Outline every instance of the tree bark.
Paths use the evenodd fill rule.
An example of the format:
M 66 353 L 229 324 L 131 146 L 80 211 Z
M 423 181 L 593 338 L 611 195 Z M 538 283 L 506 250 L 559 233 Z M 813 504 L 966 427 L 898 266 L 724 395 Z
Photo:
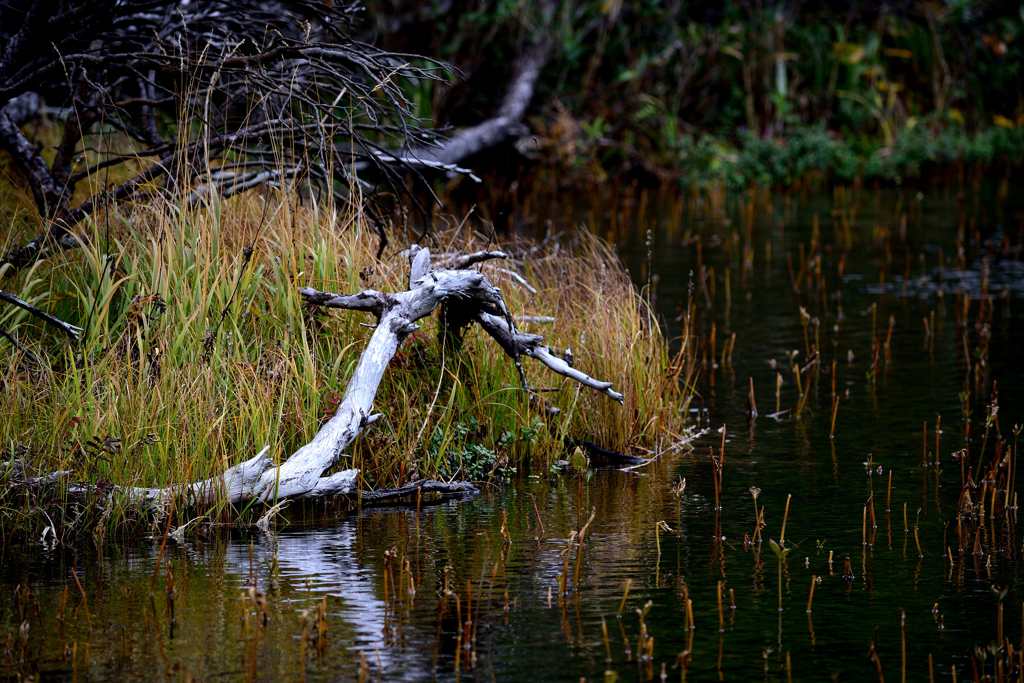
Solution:
M 46 217 L 52 215 L 53 209 L 62 203 L 62 193 L 56 185 L 53 177 L 39 150 L 24 134 L 10 115 L 17 112 L 8 110 L 6 106 L 0 112 L 0 144 L 11 156 L 27 180 L 40 214 Z

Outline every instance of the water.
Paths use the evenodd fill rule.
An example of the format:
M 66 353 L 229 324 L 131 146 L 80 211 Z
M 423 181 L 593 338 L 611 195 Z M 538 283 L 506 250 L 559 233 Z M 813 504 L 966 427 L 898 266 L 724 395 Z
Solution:
M 1000 432 L 1013 444 L 1013 421 L 1021 421 L 1021 364 L 1013 341 L 1021 334 L 1018 206 L 985 193 L 965 199 L 864 194 L 842 278 L 830 214 L 833 196 L 797 200 L 769 215 L 762 204 L 750 234 L 733 196 L 726 204 L 729 222 L 695 213 L 674 224 L 671 203 L 650 202 L 653 223 L 650 272 L 657 274 L 656 307 L 672 330 L 697 262 L 696 248 L 682 245 L 687 229 L 702 240 L 701 262 L 717 273 L 712 308 L 697 288 L 695 330 L 705 341 L 714 322 L 719 357 L 723 340 L 737 336 L 731 363 L 702 365 L 694 408 L 710 428 L 689 453 L 668 453 L 641 469 L 600 471 L 584 486 L 571 475 L 535 470 L 507 488 L 490 488 L 474 499 L 423 506 L 386 506 L 338 515 L 321 506 L 308 507 L 274 535 L 228 533 L 166 545 L 158 568 L 162 530 L 137 545 L 56 547 L 38 543 L 4 548 L 0 613 L 7 632 L 0 668 L 7 677 L 37 673 L 44 680 L 307 680 L 603 680 L 606 668 L 625 680 L 683 676 L 676 657 L 686 650 L 691 680 L 873 680 L 877 673 L 868 651 L 873 634 L 882 672 L 893 681 L 902 674 L 901 613 L 904 609 L 907 677 L 924 681 L 930 654 L 938 680 L 973 678 L 972 665 L 995 674 L 995 655 L 978 651 L 997 640 L 997 601 L 991 588 L 1005 589 L 1004 637 L 1021 643 L 1021 549 L 1014 510 L 992 509 L 960 550 L 955 526 L 962 473 L 949 454 L 965 446 L 960 393 L 969 387 L 973 438 L 970 469 L 976 468 L 993 381 L 998 382 Z M 985 259 L 992 312 L 984 321 L 992 337 L 985 366 L 969 376 L 955 310 L 958 286 L 974 292 L 966 333 L 971 356 L 984 332 L 976 324 Z M 821 368 L 799 420 L 794 415 L 799 398 L 787 351 L 802 365 L 808 357 L 799 305 L 820 321 Z M 793 292 L 786 252 L 800 271 L 799 244 L 809 245 L 814 213 L 820 217 L 825 295 L 815 285 Z M 780 563 L 765 544 L 745 546 L 756 525 L 751 486 L 760 487 L 768 538 L 779 540 L 787 496 L 791 496 L 785 538 L 791 553 Z M 752 270 L 731 270 L 731 306 L 725 302 L 725 247 L 734 234 L 755 249 Z M 642 229 L 617 243 L 636 281 L 646 283 L 647 237 Z M 877 334 L 884 338 L 893 319 L 888 365 L 881 356 L 876 382 L 870 381 L 873 306 Z M 709 446 L 719 451 L 724 423 L 726 443 L 720 513 L 716 514 Z M 564 554 L 571 534 L 594 512 L 577 568 L 577 550 Z M 962 211 L 966 216 L 963 270 L 956 268 L 956 237 Z M 834 438 L 830 438 L 832 359 L 839 399 Z M 654 659 L 644 660 L 640 610 L 650 601 L 645 620 Z M 747 424 L 748 378 L 752 378 L 760 417 Z M 872 494 L 876 524 L 863 544 L 865 505 Z M 895 208 L 914 205 L 902 242 Z M 874 223 L 890 228 L 889 247 L 871 237 Z M 167 593 L 167 561 L 174 576 L 173 623 Z M 317 639 L 317 610 L 326 603 L 326 633 Z M 936 415 L 942 415 L 938 467 L 934 464 Z M 686 630 L 685 590 L 692 601 L 694 629 Z M 558 583 L 567 566 L 570 592 L 559 600 Z M 248 589 L 266 599 L 266 625 Z M 813 576 L 818 576 L 811 613 L 806 611 Z M 776 419 L 776 373 L 784 375 Z M 1010 256 L 999 256 L 1003 235 L 1009 235 Z M 77 573 L 88 599 L 83 603 L 71 572 Z M 681 498 L 671 490 L 683 476 L 687 483 Z M 773 261 L 765 268 L 765 243 L 771 241 Z M 927 421 L 928 444 L 922 454 L 922 424 Z M 512 543 L 502 542 L 503 514 Z M 934 337 L 924 334 L 934 310 Z M 719 629 L 718 584 L 724 601 Z M 598 231 L 611 223 L 598 212 Z M 618 617 L 627 580 L 632 585 Z M 843 578 L 846 557 L 854 577 Z M 971 218 L 982 240 L 974 244 Z

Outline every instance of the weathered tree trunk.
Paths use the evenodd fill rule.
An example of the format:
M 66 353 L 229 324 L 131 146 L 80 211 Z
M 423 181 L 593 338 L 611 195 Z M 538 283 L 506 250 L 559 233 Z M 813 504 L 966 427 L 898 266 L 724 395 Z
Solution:
M 534 41 L 527 43 L 513 62 L 511 76 L 502 102 L 494 116 L 476 125 L 461 130 L 438 147 L 418 147 L 388 161 L 397 161 L 404 166 L 437 168 L 457 172 L 469 172 L 457 166 L 470 157 L 500 143 L 520 130 L 527 108 L 532 100 L 540 74 L 550 55 L 552 38 L 543 29 Z M 556 4 L 550 0 L 543 0 L 540 4 L 540 19 L 544 25 L 551 23 Z
M 407 251 L 410 258 L 410 288 L 405 292 L 387 293 L 368 290 L 352 295 L 339 295 L 301 287 L 300 292 L 308 304 L 373 313 L 379 322 L 349 381 L 345 396 L 335 413 L 312 440 L 275 468 L 266 448 L 251 459 L 228 469 L 223 475 L 192 484 L 163 488 L 135 488 L 115 489 L 141 507 L 159 513 L 174 496 L 184 496 L 187 503 L 200 507 L 220 501 L 237 507 L 255 498 L 271 504 L 283 500 L 351 493 L 356 490 L 358 469 L 347 469 L 325 477 L 323 473 L 336 464 L 343 451 L 381 415 L 372 413 L 373 401 L 386 368 L 405 338 L 419 327 L 414 323 L 445 303 L 458 307 L 460 320 L 476 320 L 518 364 L 521 356 L 533 357 L 555 372 L 599 391 L 621 403 L 624 397 L 611 389 L 612 383 L 596 380 L 551 354 L 540 336 L 518 332 L 499 291 L 482 273 L 469 267 L 487 259 L 506 258 L 500 251 L 482 251 L 452 259 L 453 268 L 432 270 L 429 250 L 414 246 Z M 364 494 L 365 499 L 376 500 L 412 494 L 416 491 L 476 492 L 472 484 L 420 481 L 401 488 Z M 80 495 L 88 492 L 88 484 L 68 483 L 69 471 L 24 480 L 29 484 L 50 485 L 65 481 L 69 494 Z
M 440 147 L 418 147 L 401 156 L 401 162 L 413 166 L 426 166 L 460 171 L 454 167 L 466 159 L 505 140 L 520 127 L 527 108 L 531 101 L 541 70 L 547 60 L 549 49 L 546 41 L 527 45 L 514 63 L 512 75 L 506 94 L 495 116 L 476 125 L 461 130 L 449 139 Z

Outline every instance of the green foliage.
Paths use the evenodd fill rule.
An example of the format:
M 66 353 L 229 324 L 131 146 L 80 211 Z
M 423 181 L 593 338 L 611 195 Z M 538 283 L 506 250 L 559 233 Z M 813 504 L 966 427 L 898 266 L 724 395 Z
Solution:
M 972 134 L 957 126 L 944 128 L 936 134 L 923 122 L 900 133 L 890 149 L 872 140 L 843 138 L 829 133 L 821 126 L 794 127 L 787 136 L 768 140 L 749 135 L 741 136 L 735 144 L 708 134 L 687 138 L 679 147 L 678 167 L 680 183 L 683 187 L 699 187 L 711 184 L 723 184 L 732 190 L 751 186 L 788 185 L 798 180 L 815 177 L 848 184 L 858 177 L 864 180 L 879 180 L 898 184 L 919 177 L 929 169 L 957 162 L 988 165 L 996 163 L 1015 165 L 1024 160 L 1024 128 L 991 127 Z
M 519 449 L 525 449 L 528 455 L 534 445 L 540 444 L 546 424 L 536 415 L 527 425 L 512 424 L 495 439 L 489 437 L 487 426 L 472 415 L 450 426 L 446 431 L 441 425 L 436 426 L 425 446 L 424 462 L 433 463 L 438 474 L 449 479 L 461 479 L 474 481 L 489 480 L 505 481 L 518 470 L 510 464 L 522 459 L 514 457 Z
M 1021 130 L 1024 126 L 1024 19 L 1014 3 L 977 9 L 973 3 L 915 3 L 895 9 L 729 1 L 715 4 L 584 1 L 556 4 L 555 16 L 545 17 L 542 3 L 485 0 L 436 18 L 430 44 L 412 45 L 425 54 L 441 53 L 471 77 L 460 90 L 471 92 L 451 98 L 447 104 L 476 107 L 476 114 L 487 114 L 499 98 L 521 41 L 548 34 L 554 51 L 536 92 L 533 128 L 549 161 L 585 179 L 644 169 L 677 176 L 685 187 L 725 181 L 729 187 L 791 182 L 817 173 L 847 183 L 858 177 L 898 183 L 944 163 L 1021 163 Z M 370 4 L 370 13 L 398 13 L 398 5 Z M 492 104 L 480 106 L 481 95 Z M 567 117 L 580 123 L 565 126 Z

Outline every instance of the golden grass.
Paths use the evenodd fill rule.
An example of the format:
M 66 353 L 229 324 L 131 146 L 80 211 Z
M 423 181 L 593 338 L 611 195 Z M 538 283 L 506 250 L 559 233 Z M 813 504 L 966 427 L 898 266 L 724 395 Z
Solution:
M 332 411 L 371 333 L 365 313 L 303 310 L 299 285 L 343 293 L 369 288 L 391 291 L 407 288 L 408 262 L 398 256 L 376 260 L 377 239 L 360 215 L 345 215 L 276 195 L 266 203 L 252 194 L 190 210 L 158 205 L 140 206 L 96 220 L 88 246 L 59 255 L 6 278 L 4 288 L 86 329 L 80 345 L 59 338 L 17 308 L 0 308 L 0 327 L 16 331 L 20 342 L 45 362 L 37 368 L 1 339 L 0 352 L 8 359 L 0 373 L 0 434 L 7 459 L 21 456 L 32 473 L 72 469 L 76 479 L 127 486 L 163 486 L 211 477 L 268 445 L 279 461 L 310 439 Z M 514 314 L 555 316 L 554 324 L 523 324 L 525 330 L 542 334 L 557 351 L 571 346 L 578 369 L 611 382 L 625 395 L 625 406 L 523 359 L 531 385 L 560 389 L 541 395 L 561 412 L 549 418 L 541 402 L 522 393 L 513 362 L 477 328 L 469 328 L 461 350 L 438 342 L 436 319 L 423 319 L 421 331 L 405 342 L 382 381 L 375 408 L 385 416 L 338 466 L 361 468 L 364 487 L 394 485 L 417 473 L 438 478 L 487 478 L 494 464 L 548 466 L 561 455 L 563 437 L 584 438 L 616 450 L 656 451 L 680 428 L 687 398 L 682 386 L 693 366 L 669 356 L 668 346 L 645 303 L 606 245 L 582 231 L 556 251 L 546 248 L 531 255 L 524 242 L 500 245 L 523 258 L 517 264 L 489 263 L 483 271 L 501 287 Z M 431 248 L 434 253 L 483 248 L 486 244 L 466 227 L 437 234 Z M 496 269 L 515 268 L 539 291 L 533 295 Z M 244 249 L 254 244 L 251 262 L 244 268 Z M 5 510 L 18 506 L 9 490 Z

